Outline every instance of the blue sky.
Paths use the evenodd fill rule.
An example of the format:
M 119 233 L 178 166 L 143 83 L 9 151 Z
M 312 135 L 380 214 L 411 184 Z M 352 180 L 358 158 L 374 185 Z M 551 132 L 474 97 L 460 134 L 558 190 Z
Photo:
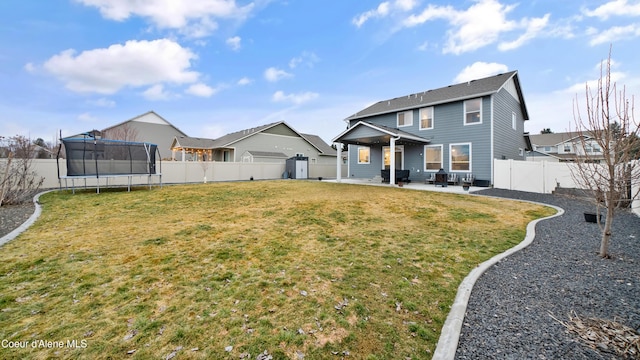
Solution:
M 236 0 L 46 0 L 4 0 L 0 2 L 0 136 L 20 134 L 51 141 L 60 129 L 64 137 L 93 129 L 101 129 L 153 110 L 192 137 L 216 138 L 227 133 L 283 120 L 300 132 L 317 134 L 328 142 L 346 128 L 343 119 L 374 102 L 518 69 L 530 116 L 525 130 L 535 134 L 548 127 L 556 132 L 567 131 L 573 122 L 573 100 L 577 98 L 583 107 L 585 84 L 599 78 L 601 61 L 605 60 L 612 45 L 612 79 L 627 88 L 627 95 L 640 94 L 640 1 L 542 0 L 523 1 L 501 0 L 448 1 L 392 0 L 386 1 Z

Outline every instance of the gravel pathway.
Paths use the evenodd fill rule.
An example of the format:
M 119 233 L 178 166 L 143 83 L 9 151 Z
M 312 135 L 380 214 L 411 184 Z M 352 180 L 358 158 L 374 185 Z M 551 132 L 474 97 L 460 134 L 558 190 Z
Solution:
M 629 212 L 621 212 L 616 215 L 610 249 L 611 259 L 601 259 L 597 254 L 600 242 L 600 231 L 598 225 L 584 222 L 583 211 L 594 211 L 594 206 L 576 198 L 493 189 L 488 189 L 475 194 L 522 199 L 557 205 L 566 211 L 564 215 L 537 223 L 535 241 L 528 247 L 503 260 L 485 272 L 474 285 L 463 324 L 455 359 L 618 359 L 612 351 L 590 349 L 555 319 L 568 323 L 569 315 L 583 318 L 598 318 L 616 321 L 640 332 L 640 218 Z

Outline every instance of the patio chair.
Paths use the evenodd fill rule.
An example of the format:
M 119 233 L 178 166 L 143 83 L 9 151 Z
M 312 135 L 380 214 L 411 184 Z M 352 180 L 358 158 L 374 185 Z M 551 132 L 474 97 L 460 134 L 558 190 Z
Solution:
M 463 184 L 467 184 L 471 186 L 473 186 L 473 185 L 475 178 L 473 174 L 469 173 L 468 174 L 467 173 L 463 179 L 461 180 Z
M 435 183 L 435 179 L 436 177 L 435 173 L 431 173 L 425 180 L 425 184 L 431 184 Z
M 458 180 L 458 175 L 454 173 L 450 173 L 449 175 L 448 173 L 447 183 L 450 184 L 454 185 L 457 184 Z

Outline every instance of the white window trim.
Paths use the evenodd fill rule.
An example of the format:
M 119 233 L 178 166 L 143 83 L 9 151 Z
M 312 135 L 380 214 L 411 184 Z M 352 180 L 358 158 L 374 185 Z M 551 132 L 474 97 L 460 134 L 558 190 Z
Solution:
M 412 126 L 413 124 L 413 110 L 407 110 L 409 111 L 405 111 L 399 112 L 397 114 L 397 127 L 405 127 Z M 400 125 L 399 122 L 399 116 L 400 114 L 404 114 L 404 119 L 405 123 L 404 125 Z M 409 122 L 407 120 L 408 118 Z
M 429 107 L 420 108 L 419 111 L 419 130 L 424 130 L 433 129 L 435 124 L 435 111 L 433 106 Z M 431 127 L 422 127 L 422 114 L 423 110 L 428 110 L 426 109 L 431 109 Z
M 360 164 L 370 164 L 371 160 L 371 148 L 367 146 L 358 146 L 357 151 L 357 163 Z M 360 150 L 363 149 L 367 149 L 368 153 L 369 153 L 368 160 L 367 162 L 361 162 L 360 159 Z
M 468 172 L 472 172 L 472 143 L 468 142 L 469 143 L 455 143 L 449 144 L 449 172 L 464 172 L 462 173 Z M 469 147 L 469 169 L 467 170 L 453 170 L 452 167 L 453 163 L 452 156 L 452 148 L 455 146 L 459 146 L 461 145 L 468 145 Z
M 434 148 L 439 147 L 440 149 L 440 168 L 444 167 L 443 166 L 444 160 L 444 155 L 443 146 L 444 145 L 441 144 L 437 145 L 425 145 L 424 148 L 424 159 L 423 163 L 424 171 L 427 172 L 435 172 L 439 171 L 439 169 L 435 170 L 429 169 L 428 170 L 426 164 L 427 148 Z
M 476 98 L 472 99 L 468 99 L 464 101 L 463 102 L 463 125 L 466 126 L 479 125 L 483 123 L 483 103 L 482 98 Z M 467 121 L 467 114 L 466 105 L 467 101 L 471 101 L 472 100 L 479 100 L 480 102 L 479 115 L 480 113 L 480 120 L 479 122 L 469 123 Z
M 517 130 L 517 117 L 515 112 L 512 112 L 512 126 L 513 130 Z

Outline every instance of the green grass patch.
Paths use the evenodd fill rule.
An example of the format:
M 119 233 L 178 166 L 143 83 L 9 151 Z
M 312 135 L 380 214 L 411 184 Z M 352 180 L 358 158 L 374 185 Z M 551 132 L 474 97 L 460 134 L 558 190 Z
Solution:
M 255 358 L 265 350 L 276 359 L 292 359 L 303 353 L 306 359 L 335 359 L 347 351 L 353 359 L 430 358 L 461 280 L 478 264 L 521 242 L 528 222 L 555 212 L 539 205 L 503 200 L 390 188 L 303 181 L 262 181 L 175 186 L 130 192 L 105 190 L 99 195 L 89 191 L 48 193 L 40 198 L 44 211 L 36 223 L 18 238 L 3 246 L 0 256 L 0 338 L 10 341 L 40 340 L 65 342 L 64 348 L 0 349 L 1 358 L 20 359 L 69 358 L 165 358 L 177 349 L 177 359 L 238 359 L 242 353 Z M 86 341 L 86 348 L 68 348 L 66 341 Z

